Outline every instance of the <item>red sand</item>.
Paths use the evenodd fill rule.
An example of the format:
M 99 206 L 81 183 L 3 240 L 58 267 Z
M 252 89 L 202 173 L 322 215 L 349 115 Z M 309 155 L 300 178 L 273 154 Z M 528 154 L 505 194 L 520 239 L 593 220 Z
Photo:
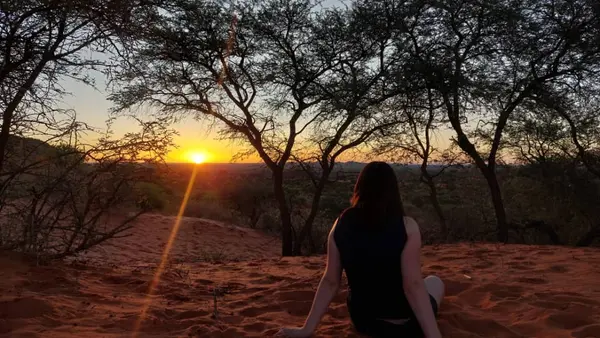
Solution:
M 298 258 L 278 258 L 279 240 L 251 230 L 187 218 L 183 223 L 172 256 L 141 329 L 140 337 L 269 337 L 281 326 L 301 325 L 307 313 L 324 266 L 324 257 Z M 441 275 L 447 285 L 447 296 L 441 308 L 439 323 L 444 337 L 600 337 L 600 250 L 552 247 L 478 244 L 460 244 L 424 248 L 424 273 Z M 26 263 L 16 255 L 3 253 L 0 262 L 0 337 L 128 337 L 140 311 L 148 285 L 174 221 L 172 217 L 148 215 L 140 219 L 130 237 L 116 240 L 92 251 L 75 261 L 41 266 Z M 334 301 L 315 337 L 357 337 L 348 320 L 344 290 Z M 213 317 L 215 288 L 217 295 L 218 318 Z

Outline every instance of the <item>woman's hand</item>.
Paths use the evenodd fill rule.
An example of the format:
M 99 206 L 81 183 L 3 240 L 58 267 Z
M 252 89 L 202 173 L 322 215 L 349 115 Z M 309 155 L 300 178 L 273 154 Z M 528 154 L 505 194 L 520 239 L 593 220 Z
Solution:
M 278 332 L 276 336 L 281 337 L 288 337 L 292 338 L 295 337 L 302 338 L 309 337 L 311 336 L 313 332 L 305 327 L 301 327 L 303 328 L 283 328 Z

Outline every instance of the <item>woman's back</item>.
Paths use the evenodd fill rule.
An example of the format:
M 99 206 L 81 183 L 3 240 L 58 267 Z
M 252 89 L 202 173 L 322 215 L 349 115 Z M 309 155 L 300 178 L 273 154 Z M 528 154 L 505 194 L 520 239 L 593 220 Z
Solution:
M 320 283 L 310 312 L 303 327 L 299 329 L 283 329 L 280 333 L 295 337 L 308 337 L 314 331 L 338 289 L 343 271 L 347 273 L 349 287 L 348 307 L 353 324 L 358 332 L 375 337 L 424 337 L 437 338 L 441 336 L 435 320 L 435 314 L 443 295 L 443 283 L 437 278 L 422 279 L 420 259 L 421 239 L 418 224 L 405 215 L 394 170 L 388 164 L 381 162 L 371 162 L 365 166 L 358 177 L 351 201 L 352 206 L 340 216 L 329 235 L 327 247 L 328 252 L 326 270 Z M 427 280 L 431 281 L 431 291 L 425 285 Z
M 401 257 L 406 241 L 406 232 L 403 216 L 395 216 L 385 220 L 380 224 L 372 224 L 360 208 L 354 207 L 345 211 L 336 224 L 334 235 L 334 239 L 340 253 L 342 266 L 346 273 L 349 284 L 349 295 L 348 304 L 352 315 L 382 319 L 387 318 L 402 318 L 411 315 L 411 308 L 406 299 L 402 285 L 402 279 Z

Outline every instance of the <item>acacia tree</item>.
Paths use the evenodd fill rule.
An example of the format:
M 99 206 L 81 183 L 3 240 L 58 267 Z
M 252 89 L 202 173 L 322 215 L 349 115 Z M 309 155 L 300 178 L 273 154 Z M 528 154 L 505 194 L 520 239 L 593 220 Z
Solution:
M 397 96 L 406 95 L 406 90 L 391 80 L 391 69 L 398 61 L 399 54 L 395 52 L 393 41 L 398 33 L 389 27 L 392 23 L 392 17 L 380 18 L 380 24 L 383 29 L 365 30 L 363 24 L 365 18 L 357 7 L 344 10 L 328 10 L 319 15 L 316 32 L 317 46 L 322 51 L 328 53 L 335 51 L 329 47 L 340 43 L 343 47 L 334 58 L 334 65 L 317 84 L 322 100 L 309 136 L 302 143 L 303 147 L 294 154 L 293 158 L 308 175 L 314 188 L 309 210 L 296 240 L 294 250 L 298 255 L 307 236 L 314 245 L 311 235 L 312 228 L 319 211 L 321 198 L 339 157 L 348 151 L 365 145 L 378 136 L 402 122 L 402 118 L 392 112 L 400 106 L 392 106 L 388 103 Z
M 311 16 L 313 4 L 307 1 L 297 2 L 287 1 L 262 3 L 250 2 L 238 8 L 237 18 L 230 4 L 181 0 L 172 2 L 152 18 L 153 25 L 140 30 L 131 60 L 125 60 L 125 66 L 115 79 L 120 88 L 112 97 L 119 112 L 144 103 L 158 108 L 161 114 L 175 116 L 192 113 L 199 119 L 212 118 L 225 125 L 222 131 L 227 137 L 242 139 L 249 143 L 273 174 L 274 194 L 278 204 L 282 225 L 283 255 L 293 254 L 292 222 L 283 187 L 284 171 L 297 138 L 311 121 L 303 122 L 300 118 L 306 118 L 320 101 L 314 93 L 315 81 L 331 67 L 331 60 L 326 58 L 320 60 L 314 57 Z M 278 93 L 277 100 L 272 99 L 272 93 Z
M 425 89 L 404 98 L 399 100 L 409 100 L 410 103 L 393 102 L 394 107 L 405 107 L 397 112 L 405 122 L 390 133 L 380 138 L 376 148 L 378 153 L 392 156 L 396 160 L 413 163 L 420 163 L 420 182 L 426 185 L 429 190 L 429 198 L 438 218 L 441 234 L 444 238 L 448 236 L 448 229 L 447 220 L 438 197 L 438 189 L 435 181 L 447 169 L 454 165 L 461 155 L 451 150 L 452 145 L 446 149 L 439 149 L 436 145 L 436 136 L 446 121 L 440 98 L 434 96 L 432 89 Z M 437 170 L 431 167 L 432 163 L 437 163 Z
M 597 33 L 598 12 L 589 1 L 528 1 L 514 2 L 504 1 L 482 2 L 478 1 L 420 0 L 398 3 L 394 1 L 363 2 L 364 10 L 380 11 L 384 9 L 396 11 L 397 28 L 406 34 L 397 43 L 410 46 L 411 62 L 404 65 L 400 71 L 410 70 L 431 89 L 441 96 L 449 123 L 456 135 L 455 141 L 465 153 L 469 155 L 487 181 L 496 214 L 498 240 L 505 242 L 508 238 L 508 221 L 496 172 L 497 163 L 504 129 L 515 110 L 530 99 L 535 89 L 544 84 L 568 81 L 582 75 L 596 59 L 598 54 Z
M 274 192 L 282 224 L 282 255 L 298 254 L 316 216 L 322 191 L 337 158 L 345 151 L 359 145 L 386 125 L 385 116 L 376 119 L 373 107 L 387 97 L 383 81 L 386 71 L 387 55 L 381 56 L 389 40 L 373 41 L 364 46 L 351 42 L 350 17 L 343 11 L 332 10 L 320 17 L 315 9 L 316 3 L 308 0 L 252 1 L 236 6 L 226 2 L 221 4 L 174 0 L 157 14 L 154 25 L 140 31 L 133 55 L 116 79 L 119 89 L 112 97 L 118 112 L 142 105 L 154 106 L 160 115 L 175 116 L 191 114 L 198 118 L 216 120 L 222 127 L 221 132 L 227 137 L 244 140 L 272 172 Z M 284 187 L 285 166 L 295 157 L 305 160 L 307 152 L 314 156 L 322 169 L 317 180 L 310 214 L 295 237 L 291 211 Z M 376 57 L 382 61 L 374 67 L 367 63 Z M 375 96 L 376 89 L 385 94 Z
M 545 110 L 545 115 L 553 118 L 551 125 L 560 127 L 562 139 L 558 149 L 564 156 L 574 162 L 575 166 L 581 166 L 597 180 L 600 179 L 600 91 L 598 85 L 598 74 L 600 74 L 600 63 L 599 61 L 591 74 L 596 76 L 581 79 L 577 82 L 541 87 L 537 88 L 534 95 L 535 102 L 541 105 L 541 110 Z M 589 246 L 596 238 L 600 238 L 600 223 L 595 222 L 577 242 L 577 246 Z M 548 125 L 548 119 L 543 120 L 538 118 L 529 122 L 533 124 L 543 125 L 544 120 Z M 598 209 L 597 197 L 585 198 L 592 201 L 594 209 Z M 587 185 L 595 188 L 596 184 L 590 181 Z
M 118 139 L 114 139 L 110 133 L 98 135 L 99 141 L 90 144 L 79 141 L 74 136 L 71 143 L 51 142 L 33 139 L 20 138 L 22 151 L 8 160 L 0 192 L 0 249 L 17 251 L 41 259 L 56 259 L 76 254 L 107 240 L 125 235 L 140 215 L 155 208 L 156 200 L 136 188 L 138 184 L 150 179 L 138 163 L 142 161 L 160 165 L 172 144 L 173 132 L 159 121 L 146 122 L 142 121 L 140 132 L 130 132 Z
M 0 9 L 2 13 L 0 17 L 0 113 L 2 117 L 2 125 L 0 129 L 0 172 L 3 169 L 9 136 L 13 134 L 26 134 L 33 131 L 51 133 L 61 133 L 65 126 L 57 127 L 57 121 L 72 120 L 71 112 L 57 109 L 55 104 L 65 93 L 59 81 L 70 78 L 89 84 L 93 84 L 86 71 L 106 66 L 106 62 L 94 57 L 87 56 L 92 52 L 101 53 L 105 52 L 114 45 L 114 38 L 126 24 L 131 16 L 132 10 L 138 6 L 135 2 L 61 0 L 51 1 L 29 0 L 10 0 L 1 2 Z

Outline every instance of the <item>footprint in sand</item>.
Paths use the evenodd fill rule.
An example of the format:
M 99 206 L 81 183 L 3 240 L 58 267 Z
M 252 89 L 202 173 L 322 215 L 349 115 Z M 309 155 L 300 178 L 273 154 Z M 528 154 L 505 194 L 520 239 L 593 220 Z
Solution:
M 254 306 L 248 307 L 243 309 L 238 312 L 240 316 L 247 317 L 257 317 L 264 314 L 268 313 L 277 312 L 281 310 L 281 306 L 274 304 L 268 304 L 270 305 L 255 307 Z
M 213 285 L 214 283 L 213 281 L 204 279 L 198 279 L 194 280 L 195 283 L 201 285 Z
M 536 264 L 526 261 L 517 261 L 515 262 L 510 262 L 506 263 L 507 266 L 511 268 L 516 270 L 527 271 L 533 270 L 533 268 L 532 266 Z
M 559 273 L 565 273 L 569 271 L 569 268 L 565 266 L 561 265 L 553 265 L 544 271 Z
M 174 315 L 174 319 L 175 318 L 180 320 L 197 318 L 201 317 L 205 317 L 211 314 L 211 312 L 210 311 L 202 310 L 189 310 L 187 311 L 179 312 Z
M 518 256 L 510 258 L 515 261 L 522 261 L 527 260 L 527 257 L 523 256 Z
M 220 320 L 226 323 L 236 325 L 236 326 L 240 324 L 246 319 L 245 316 L 241 315 L 230 315 L 226 316 L 220 317 Z
M 437 260 L 442 262 L 446 261 L 452 261 L 465 259 L 467 257 L 461 256 L 445 256 L 440 258 Z
M 590 325 L 595 324 L 594 320 L 590 318 L 588 314 L 583 313 L 579 312 L 577 313 L 574 312 L 570 313 L 558 313 L 549 315 L 546 321 L 547 324 L 554 327 L 568 330 L 572 330 L 578 328 L 584 327 Z
M 483 289 L 487 290 L 493 297 L 490 298 L 495 298 L 503 300 L 516 300 L 522 297 L 524 292 L 524 288 L 520 286 L 516 285 L 511 285 L 493 284 L 493 283 L 483 287 Z
M 315 263 L 310 263 L 304 266 L 306 269 L 313 270 L 319 270 L 323 269 L 323 266 L 321 264 Z
M 298 290 L 307 289 L 307 288 L 311 289 L 315 287 L 316 286 L 311 283 L 307 282 L 295 282 L 290 284 L 282 286 L 281 290 Z
M 148 282 L 140 279 L 134 278 L 130 276 L 109 275 L 109 276 L 104 276 L 103 281 L 110 284 L 121 285 L 125 284 L 132 285 L 141 285 L 146 283 Z
M 494 320 L 485 318 L 476 318 L 472 316 L 466 316 L 463 314 L 453 314 L 445 317 L 445 320 L 451 323 L 455 327 L 467 332 L 475 334 L 479 337 L 510 338 L 523 338 L 523 336 Z
M 278 296 L 280 300 L 285 301 L 311 301 L 314 297 L 315 293 L 314 291 L 304 290 L 298 290 L 296 291 L 286 291 L 278 292 Z
M 455 281 L 453 280 L 447 280 L 445 281 L 446 291 L 446 295 L 449 296 L 456 296 L 472 287 L 473 283 Z
M 285 310 L 288 313 L 293 316 L 303 317 L 307 315 L 312 305 L 312 299 L 305 301 L 286 301 L 280 303 L 281 308 Z
M 513 301 L 518 300 L 522 297 L 524 290 L 522 287 L 513 285 L 500 284 L 490 283 L 463 291 L 460 295 L 462 301 L 468 304 L 480 306 L 490 301 L 492 302 L 505 301 Z
M 8 301 L 0 302 L 0 318 L 9 319 L 27 319 L 47 316 L 54 313 L 54 309 L 50 303 L 41 299 L 33 298 L 18 298 L 12 301 Z
M 495 263 L 491 261 L 483 260 L 485 261 L 481 261 L 474 264 L 471 266 L 475 269 L 487 269 L 496 266 L 496 263 Z
M 180 293 L 175 292 L 173 293 L 168 293 L 163 296 L 168 300 L 179 302 L 188 302 L 192 300 L 191 298 L 185 295 Z
M 291 280 L 291 278 L 278 276 L 272 275 L 267 275 L 264 277 L 259 279 L 251 280 L 250 283 L 253 284 L 257 284 L 262 285 L 267 284 L 271 284 L 287 280 Z
M 589 338 L 600 337 L 600 324 L 592 324 L 594 325 L 589 325 L 578 330 L 574 332 L 573 333 L 573 337 L 578 338 Z
M 568 303 L 550 301 L 542 300 L 538 300 L 530 303 L 530 305 L 541 308 L 546 309 L 551 309 L 556 310 L 563 311 L 568 309 L 569 305 Z
M 535 285 L 547 284 L 548 282 L 549 281 L 543 278 L 529 277 L 522 277 L 517 279 L 518 282 L 528 284 L 537 284 Z
M 492 252 L 491 250 L 483 248 L 484 249 L 476 249 L 470 252 L 470 255 L 472 255 L 476 257 L 484 256 Z
M 572 293 L 568 292 L 558 293 L 539 292 L 533 294 L 541 300 L 550 301 L 566 304 L 578 304 L 596 307 L 600 306 L 600 302 L 592 299 L 588 298 L 576 293 Z
M 244 331 L 249 332 L 261 332 L 265 331 L 266 327 L 267 326 L 263 323 L 259 322 L 254 322 L 256 323 L 247 324 L 243 326 Z

